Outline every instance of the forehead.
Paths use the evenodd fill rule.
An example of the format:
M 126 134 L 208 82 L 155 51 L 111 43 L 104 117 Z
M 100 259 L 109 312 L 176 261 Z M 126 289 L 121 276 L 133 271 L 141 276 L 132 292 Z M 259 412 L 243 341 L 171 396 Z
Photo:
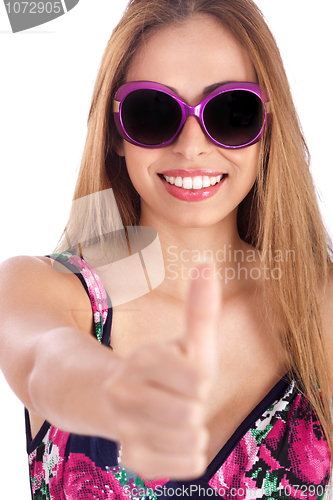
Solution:
M 133 81 L 145 80 L 158 82 L 176 89 L 179 93 L 190 98 L 199 96 L 200 92 L 204 88 L 219 82 L 230 81 L 249 81 L 256 82 L 256 74 L 248 54 L 228 31 L 212 17 L 205 15 L 197 15 L 184 23 L 165 27 L 152 34 L 138 50 L 134 56 L 128 69 L 126 81 Z

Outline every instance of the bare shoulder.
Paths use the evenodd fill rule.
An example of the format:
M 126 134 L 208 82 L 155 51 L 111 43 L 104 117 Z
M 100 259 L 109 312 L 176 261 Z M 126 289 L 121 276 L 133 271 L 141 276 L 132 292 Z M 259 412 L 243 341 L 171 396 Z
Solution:
M 72 273 L 66 273 L 60 272 L 53 268 L 51 260 L 46 257 L 16 256 L 0 263 L 0 367 L 8 383 L 14 392 L 29 410 L 34 407 L 30 396 L 29 381 L 38 356 L 39 348 L 50 331 L 60 330 L 64 328 L 79 330 L 88 335 L 93 331 L 93 319 L 90 301 L 79 279 Z
M 60 316 L 68 316 L 68 321 L 73 320 L 73 325 L 81 329 L 90 331 L 92 316 L 90 301 L 79 279 L 72 272 L 60 272 L 53 267 L 51 258 L 40 256 L 17 256 L 8 259 L 0 264 L 0 319 L 5 320 L 4 316 L 21 312 L 30 316 L 32 311 L 41 316 L 45 310 L 49 315 L 51 311 Z

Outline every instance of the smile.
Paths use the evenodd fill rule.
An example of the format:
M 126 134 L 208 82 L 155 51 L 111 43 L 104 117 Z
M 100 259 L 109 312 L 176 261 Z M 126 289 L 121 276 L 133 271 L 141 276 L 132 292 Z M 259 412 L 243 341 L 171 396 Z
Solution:
M 167 176 L 164 174 L 158 174 L 158 176 L 161 180 L 167 192 L 174 197 L 180 200 L 189 202 L 200 201 L 213 196 L 218 192 L 225 182 L 228 177 L 227 173 L 216 176 L 196 176 L 192 177 L 184 176 L 185 177 L 177 176 Z
M 217 176 L 206 176 L 184 177 L 178 176 L 176 177 L 163 175 L 163 177 L 169 184 L 174 185 L 181 188 L 189 190 L 194 189 L 200 189 L 209 187 L 214 185 L 221 181 L 224 176 L 224 174 Z

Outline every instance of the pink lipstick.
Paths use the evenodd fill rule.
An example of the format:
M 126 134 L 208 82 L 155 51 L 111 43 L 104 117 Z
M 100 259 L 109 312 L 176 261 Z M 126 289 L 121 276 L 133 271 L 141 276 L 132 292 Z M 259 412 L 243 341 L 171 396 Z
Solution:
M 227 174 L 223 174 L 215 171 L 201 171 L 169 170 L 158 175 L 167 191 L 171 195 L 183 201 L 200 201 L 213 196 L 217 193 L 227 178 Z M 199 176 L 215 177 L 222 176 L 221 180 L 215 184 L 207 187 L 203 187 L 199 189 L 187 189 L 168 182 L 163 176 L 164 175 L 171 177 L 189 177 L 193 178 Z

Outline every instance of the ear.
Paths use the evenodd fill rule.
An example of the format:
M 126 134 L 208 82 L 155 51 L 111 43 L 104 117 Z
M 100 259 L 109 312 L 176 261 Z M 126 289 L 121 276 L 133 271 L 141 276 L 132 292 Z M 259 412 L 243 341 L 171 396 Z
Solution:
M 124 147 L 124 140 L 120 140 L 122 141 L 118 143 L 120 144 L 115 145 L 114 148 L 116 152 L 119 156 L 123 157 L 125 156 Z

